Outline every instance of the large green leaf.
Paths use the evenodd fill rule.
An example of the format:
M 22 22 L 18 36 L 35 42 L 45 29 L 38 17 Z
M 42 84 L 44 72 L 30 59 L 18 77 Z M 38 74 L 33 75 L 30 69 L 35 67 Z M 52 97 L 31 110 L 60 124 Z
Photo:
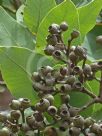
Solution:
M 56 5 L 55 2 L 55 0 L 27 0 L 26 2 L 26 6 L 24 10 L 24 20 L 26 25 L 27 25 L 31 32 L 36 33 L 37 33 L 39 25 L 40 25 L 40 23 L 44 17 L 49 11 L 50 10 Z
M 85 35 L 95 26 L 96 22 L 96 18 L 100 11 L 102 7 L 102 5 L 99 3 L 102 2 L 102 0 L 93 0 L 95 1 L 91 2 L 88 4 L 82 7 L 78 8 L 79 23 L 80 27 L 81 39 L 82 42 L 83 40 Z
M 34 90 L 33 89 L 31 79 L 31 74 L 32 72 L 37 70 L 38 67 L 40 67 L 40 65 L 51 64 L 51 62 L 46 59 L 41 55 L 37 54 L 34 52 L 30 51 L 30 50 L 19 47 L 9 47 L 11 48 L 4 47 L 0 47 L 0 62 L 1 66 L 0 66 L 3 77 L 7 85 L 7 86 L 14 96 L 18 98 L 21 97 L 26 97 L 30 98 L 34 103 L 36 100 L 36 94 Z
M 95 0 L 86 5 L 79 8 L 76 8 L 72 1 L 70 0 L 66 0 L 56 7 L 52 9 L 49 13 L 44 19 L 41 24 L 38 31 L 37 38 L 37 43 L 36 50 L 41 53 L 42 53 L 42 50 L 46 44 L 46 43 L 45 39 L 48 34 L 48 28 L 52 23 L 56 23 L 60 24 L 62 21 L 66 21 L 69 25 L 69 31 L 64 34 L 64 41 L 66 42 L 71 31 L 75 28 L 79 30 L 81 34 L 80 33 L 80 38 L 73 44 L 78 44 L 82 43 L 84 38 L 86 34 L 87 33 L 93 28 L 96 22 L 96 18 L 102 6 L 100 4 L 101 1 L 99 0 Z
M 85 45 L 83 46 L 87 49 L 88 53 L 88 59 L 92 61 L 93 61 L 97 60 L 102 59 L 102 45 L 98 44 L 96 44 L 96 37 L 100 35 L 102 35 L 102 26 L 98 25 L 94 27 L 87 35 L 83 44 Z
M 34 49 L 34 38 L 31 33 L 27 30 L 28 29 L 24 27 L 18 23 L 8 14 L 7 13 L 1 6 L 0 8 L 0 45 L 3 46 L 12 46 L 25 47 L 30 49 Z

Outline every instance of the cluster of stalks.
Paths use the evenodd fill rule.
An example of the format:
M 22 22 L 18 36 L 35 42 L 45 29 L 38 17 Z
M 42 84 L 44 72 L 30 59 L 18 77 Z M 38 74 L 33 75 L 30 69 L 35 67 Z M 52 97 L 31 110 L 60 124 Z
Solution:
M 42 67 L 36 72 L 32 73 L 32 78 L 34 90 L 38 93 L 39 99 L 37 103 L 31 106 L 30 100 L 26 98 L 21 98 L 17 100 L 16 99 L 11 101 L 10 106 L 11 110 L 8 114 L 0 113 L 0 121 L 2 125 L 2 129 L 0 129 L 0 136 L 19 136 L 22 131 L 22 135 L 27 136 L 59 136 L 64 134 L 64 136 L 81 136 L 83 133 L 83 136 L 102 136 L 102 121 L 97 122 L 93 119 L 91 117 L 85 118 L 80 115 L 81 112 L 96 103 L 102 103 L 102 61 L 97 62 L 93 63 L 87 64 L 87 50 L 80 46 L 71 46 L 72 41 L 77 38 L 80 34 L 77 30 L 73 30 L 68 41 L 68 45 L 65 45 L 63 39 L 63 33 L 68 30 L 68 25 L 66 22 L 62 22 L 60 25 L 56 24 L 53 24 L 48 28 L 49 34 L 46 39 L 47 45 L 44 51 L 46 55 L 51 56 L 55 59 L 60 61 L 62 65 L 58 68 L 54 68 L 50 66 L 46 66 Z M 70 104 L 70 92 L 78 92 L 86 94 L 90 97 L 90 101 L 81 107 L 80 108 L 74 107 Z M 93 93 L 86 88 L 85 83 L 88 81 L 92 81 L 95 80 L 100 84 L 98 96 Z M 60 99 L 60 104 L 56 106 L 55 103 L 56 99 L 55 98 L 57 94 Z M 97 42 L 102 41 L 102 36 L 97 37 Z M 100 72 L 100 78 L 96 78 L 96 72 Z M 29 115 L 25 115 L 27 110 L 30 110 Z

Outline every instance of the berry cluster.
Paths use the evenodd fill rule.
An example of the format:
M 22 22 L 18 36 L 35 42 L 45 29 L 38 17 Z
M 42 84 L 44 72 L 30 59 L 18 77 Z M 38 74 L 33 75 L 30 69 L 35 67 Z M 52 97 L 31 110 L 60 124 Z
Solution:
M 9 113 L 7 114 L 0 113 L 0 122 L 2 123 L 2 127 L 3 127 L 0 131 L 0 136 L 19 136 L 21 131 L 23 136 L 36 136 L 35 135 L 39 130 L 40 134 L 38 136 L 43 133 L 44 135 L 45 136 L 59 136 L 59 132 L 63 132 L 67 131 L 66 136 L 78 136 L 82 133 L 86 136 L 101 136 L 102 134 L 102 123 L 100 122 L 96 123 L 91 117 L 85 118 L 79 115 L 75 115 L 77 109 L 69 106 L 67 105 L 68 101 L 69 97 L 68 99 L 65 98 L 68 98 L 64 95 L 62 95 L 63 100 L 67 100 L 67 101 L 63 101 L 62 103 L 64 103 L 58 107 L 60 108 L 58 108 L 53 105 L 54 101 L 54 97 L 53 96 L 49 94 L 50 95 L 45 95 L 40 101 L 33 106 L 32 107 L 29 99 L 21 98 L 17 100 L 12 100 L 12 102 L 10 104 L 11 109 Z M 52 122 L 48 122 L 46 117 L 45 114 L 46 113 L 52 118 Z M 25 113 L 29 108 L 33 111 L 30 111 L 29 115 L 26 115 Z M 57 128 L 53 126 L 57 125 Z
M 39 97 L 39 101 L 35 105 L 31 105 L 30 100 L 26 98 L 21 98 L 17 100 L 13 100 L 10 104 L 11 110 L 7 115 L 0 113 L 0 121 L 3 127 L 0 131 L 0 136 L 19 136 L 20 132 L 26 136 L 31 136 L 31 134 L 39 136 L 43 134 L 45 136 L 59 136 L 61 132 L 65 133 L 65 136 L 81 136 L 82 133 L 85 136 L 102 136 L 102 123 L 101 121 L 97 123 L 95 120 L 90 117 L 86 118 L 80 116 L 80 112 L 84 110 L 93 104 L 98 103 L 102 103 L 102 61 L 96 62 L 97 63 L 86 64 L 87 60 L 87 50 L 80 46 L 71 46 L 72 41 L 80 35 L 80 34 L 77 30 L 73 30 L 68 41 L 68 45 L 65 45 L 63 39 L 63 32 L 68 31 L 68 25 L 66 22 L 62 22 L 60 25 L 56 24 L 53 24 L 48 28 L 49 34 L 46 39 L 47 45 L 44 51 L 46 55 L 51 56 L 60 61 L 62 65 L 58 68 L 54 68 L 50 66 L 41 67 L 38 71 L 33 73 L 32 76 L 33 86 Z M 90 96 L 91 100 L 87 104 L 80 108 L 74 107 L 70 104 L 70 92 L 78 92 L 83 93 Z M 100 83 L 99 95 L 97 96 L 93 93 L 88 90 L 85 86 L 85 82 L 95 80 Z M 60 99 L 61 104 L 57 106 L 55 104 L 56 99 L 55 98 L 56 95 L 58 95 Z M 96 74 L 98 70 L 101 74 L 101 78 L 97 79 Z M 30 109 L 31 112 L 26 116 L 26 111 Z M 100 36 L 96 39 L 100 40 Z M 80 61 L 81 67 L 79 64 Z

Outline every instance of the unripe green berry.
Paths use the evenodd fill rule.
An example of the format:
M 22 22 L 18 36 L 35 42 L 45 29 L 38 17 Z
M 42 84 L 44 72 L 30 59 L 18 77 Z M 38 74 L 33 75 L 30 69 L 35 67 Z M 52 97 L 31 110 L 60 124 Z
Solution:
M 90 117 L 88 119 L 87 117 L 84 121 L 84 124 L 85 128 L 89 128 L 89 126 L 93 125 L 95 121 Z
M 77 115 L 79 109 L 75 107 L 70 107 L 69 110 L 70 116 L 73 117 Z
M 92 73 L 91 66 L 87 64 L 86 63 L 83 69 L 84 74 L 87 75 L 87 74 L 90 75 Z
M 82 89 L 82 83 L 77 81 L 75 83 L 74 81 L 73 88 L 74 89 L 78 89 L 78 90 Z
M 48 73 L 45 78 L 46 85 L 51 86 L 53 86 L 55 82 L 55 78 L 50 74 L 52 73 Z
M 50 102 L 46 99 L 44 98 L 40 100 L 40 102 L 35 105 L 36 110 L 41 111 L 39 112 L 43 112 L 47 110 L 50 105 Z
M 79 136 L 81 133 L 81 129 L 76 127 L 73 127 L 69 129 L 69 132 L 70 136 Z
M 69 55 L 69 59 L 73 62 L 71 63 L 75 63 L 77 61 L 78 57 L 74 52 L 71 52 Z
M 1 129 L 0 132 L 0 136 L 11 136 L 10 130 L 6 127 L 5 127 Z
M 38 72 L 34 72 L 32 75 L 32 80 L 36 81 L 34 82 L 38 82 L 42 79 L 41 78 Z
M 44 122 L 43 121 L 39 122 L 35 121 L 35 129 L 44 130 L 45 126 Z
M 61 67 L 60 69 L 60 73 L 63 77 L 64 76 L 68 74 L 68 68 L 66 67 Z
M 7 116 L 7 120 L 10 122 L 14 123 L 15 121 L 15 119 L 11 117 L 11 114 L 8 114 Z
M 28 125 L 28 126 L 33 127 L 35 125 L 35 121 L 34 116 L 28 116 L 26 117 L 26 121 Z
M 78 56 L 83 59 L 86 58 L 86 51 L 83 47 L 79 46 L 76 46 L 76 47 L 74 51 L 75 55 Z
M 66 45 L 65 47 L 64 43 L 58 43 L 54 46 L 55 48 L 55 50 L 62 50 L 62 51 L 66 49 Z
M 75 66 L 73 69 L 74 74 L 77 75 L 78 73 L 78 75 L 82 74 L 83 71 L 80 66 Z
M 60 28 L 62 31 L 66 31 L 68 28 L 68 24 L 66 22 L 62 22 L 60 25 Z
M 67 120 L 71 119 L 70 118 L 70 114 L 69 111 L 65 109 L 66 110 L 62 110 L 60 113 L 61 118 Z
M 74 126 L 76 127 L 83 128 L 84 126 L 84 118 L 83 117 L 78 115 L 79 116 L 75 116 L 73 120 Z
M 21 114 L 19 110 L 14 110 L 10 112 L 11 116 L 11 118 L 15 120 L 19 120 Z
M 70 53 L 74 52 L 74 51 L 76 47 L 77 46 L 71 46 L 70 49 Z
M 61 123 L 61 124 L 59 128 L 61 132 L 62 131 L 63 132 L 67 130 L 69 126 L 69 123 L 66 121 L 62 122 Z
M 66 104 L 65 103 L 61 105 L 59 110 L 61 111 L 66 110 L 68 111 L 68 108 Z
M 54 58 L 60 60 L 62 57 L 62 51 L 58 50 L 55 50 L 52 55 L 53 55 Z
M 91 67 L 92 72 L 97 72 L 99 69 L 99 65 L 97 63 L 93 63 L 90 65 Z
M 56 35 L 48 35 L 46 39 L 48 45 L 56 45 L 57 43 L 57 39 Z
M 20 98 L 19 100 L 21 104 L 21 108 L 25 109 L 29 108 L 31 104 L 29 99 L 27 98 Z
M 38 122 L 42 122 L 44 120 L 44 116 L 41 112 L 37 111 L 35 111 L 33 115 L 36 121 Z
M 102 126 L 100 124 L 98 131 L 97 132 L 98 136 L 102 136 Z
M 0 116 L 0 122 L 4 123 L 7 119 L 7 116 L 3 113 L 1 111 Z
M 43 66 L 45 67 L 41 67 L 39 70 L 39 74 L 43 77 L 46 77 L 48 74 L 49 72 L 51 76 L 51 71 L 52 73 L 53 69 L 51 66 Z
M 20 101 L 18 100 L 12 100 L 10 104 L 11 109 L 15 110 L 19 110 L 21 105 Z
M 61 99 L 62 103 L 68 104 L 70 100 L 70 95 L 62 94 L 61 95 Z
M 57 108 L 54 106 L 49 106 L 47 110 L 48 113 L 52 116 L 56 115 L 57 113 Z
M 62 104 L 60 108 L 60 114 L 61 118 L 66 120 L 70 118 L 70 114 L 67 106 L 65 105 L 67 104 Z
M 67 83 L 73 85 L 73 84 L 76 80 L 76 77 L 73 75 L 69 75 L 67 78 Z
M 94 133 L 88 133 L 87 136 L 96 136 L 96 134 Z
M 53 95 L 49 94 L 45 95 L 44 98 L 48 100 L 50 103 L 50 105 L 52 105 L 54 101 L 54 99 Z
M 101 69 L 102 71 L 102 61 L 98 61 L 97 63 L 100 71 Z
M 24 132 L 25 133 L 29 131 L 30 131 L 31 128 L 27 125 L 29 124 L 24 123 L 26 124 L 22 124 L 20 128 L 20 130 Z
M 72 90 L 71 85 L 67 84 L 63 84 L 65 85 L 62 85 L 60 89 L 62 93 L 67 93 L 71 91 Z
M 99 125 L 96 123 L 94 123 L 90 128 L 90 132 L 92 132 L 96 134 L 97 134 L 97 133 L 99 129 Z
M 17 133 L 20 129 L 20 127 L 16 124 L 12 124 L 11 129 L 12 133 Z
M 72 34 L 71 32 L 71 38 L 73 39 L 78 37 L 80 33 L 80 32 L 76 30 L 73 30 Z
M 49 27 L 48 31 L 52 34 L 58 34 L 60 29 L 60 26 L 57 24 L 53 24 L 50 26 Z
M 55 49 L 55 47 L 51 45 L 48 45 L 44 50 L 45 54 L 51 56 L 53 53 Z
M 51 126 L 50 127 L 46 127 L 44 130 L 44 136 L 58 136 L 58 134 L 56 128 L 55 128 Z
M 96 41 L 98 44 L 102 44 L 102 35 L 96 37 Z

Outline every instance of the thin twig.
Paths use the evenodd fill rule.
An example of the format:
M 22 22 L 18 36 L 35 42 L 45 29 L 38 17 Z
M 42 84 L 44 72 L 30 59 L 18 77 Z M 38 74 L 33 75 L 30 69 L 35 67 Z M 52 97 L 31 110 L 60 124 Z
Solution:
M 73 39 L 72 38 L 68 40 L 68 44 L 67 55 L 69 55 L 69 54 L 71 43 Z
M 91 101 L 79 109 L 78 113 L 86 109 L 92 105 L 98 102 L 97 99 L 92 99 Z
M 22 122 L 25 123 L 25 119 L 24 110 L 20 110 L 22 117 Z
M 37 136 L 40 136 L 40 130 L 38 128 L 38 131 Z
M 96 98 L 97 97 L 94 93 L 90 92 L 87 88 L 84 87 L 80 92 L 84 93 L 88 95 L 92 98 Z
M 99 96 L 101 99 L 102 97 L 102 70 L 101 72 L 100 83 Z
M 84 57 L 82 68 L 83 69 L 85 65 L 87 59 L 85 58 Z

